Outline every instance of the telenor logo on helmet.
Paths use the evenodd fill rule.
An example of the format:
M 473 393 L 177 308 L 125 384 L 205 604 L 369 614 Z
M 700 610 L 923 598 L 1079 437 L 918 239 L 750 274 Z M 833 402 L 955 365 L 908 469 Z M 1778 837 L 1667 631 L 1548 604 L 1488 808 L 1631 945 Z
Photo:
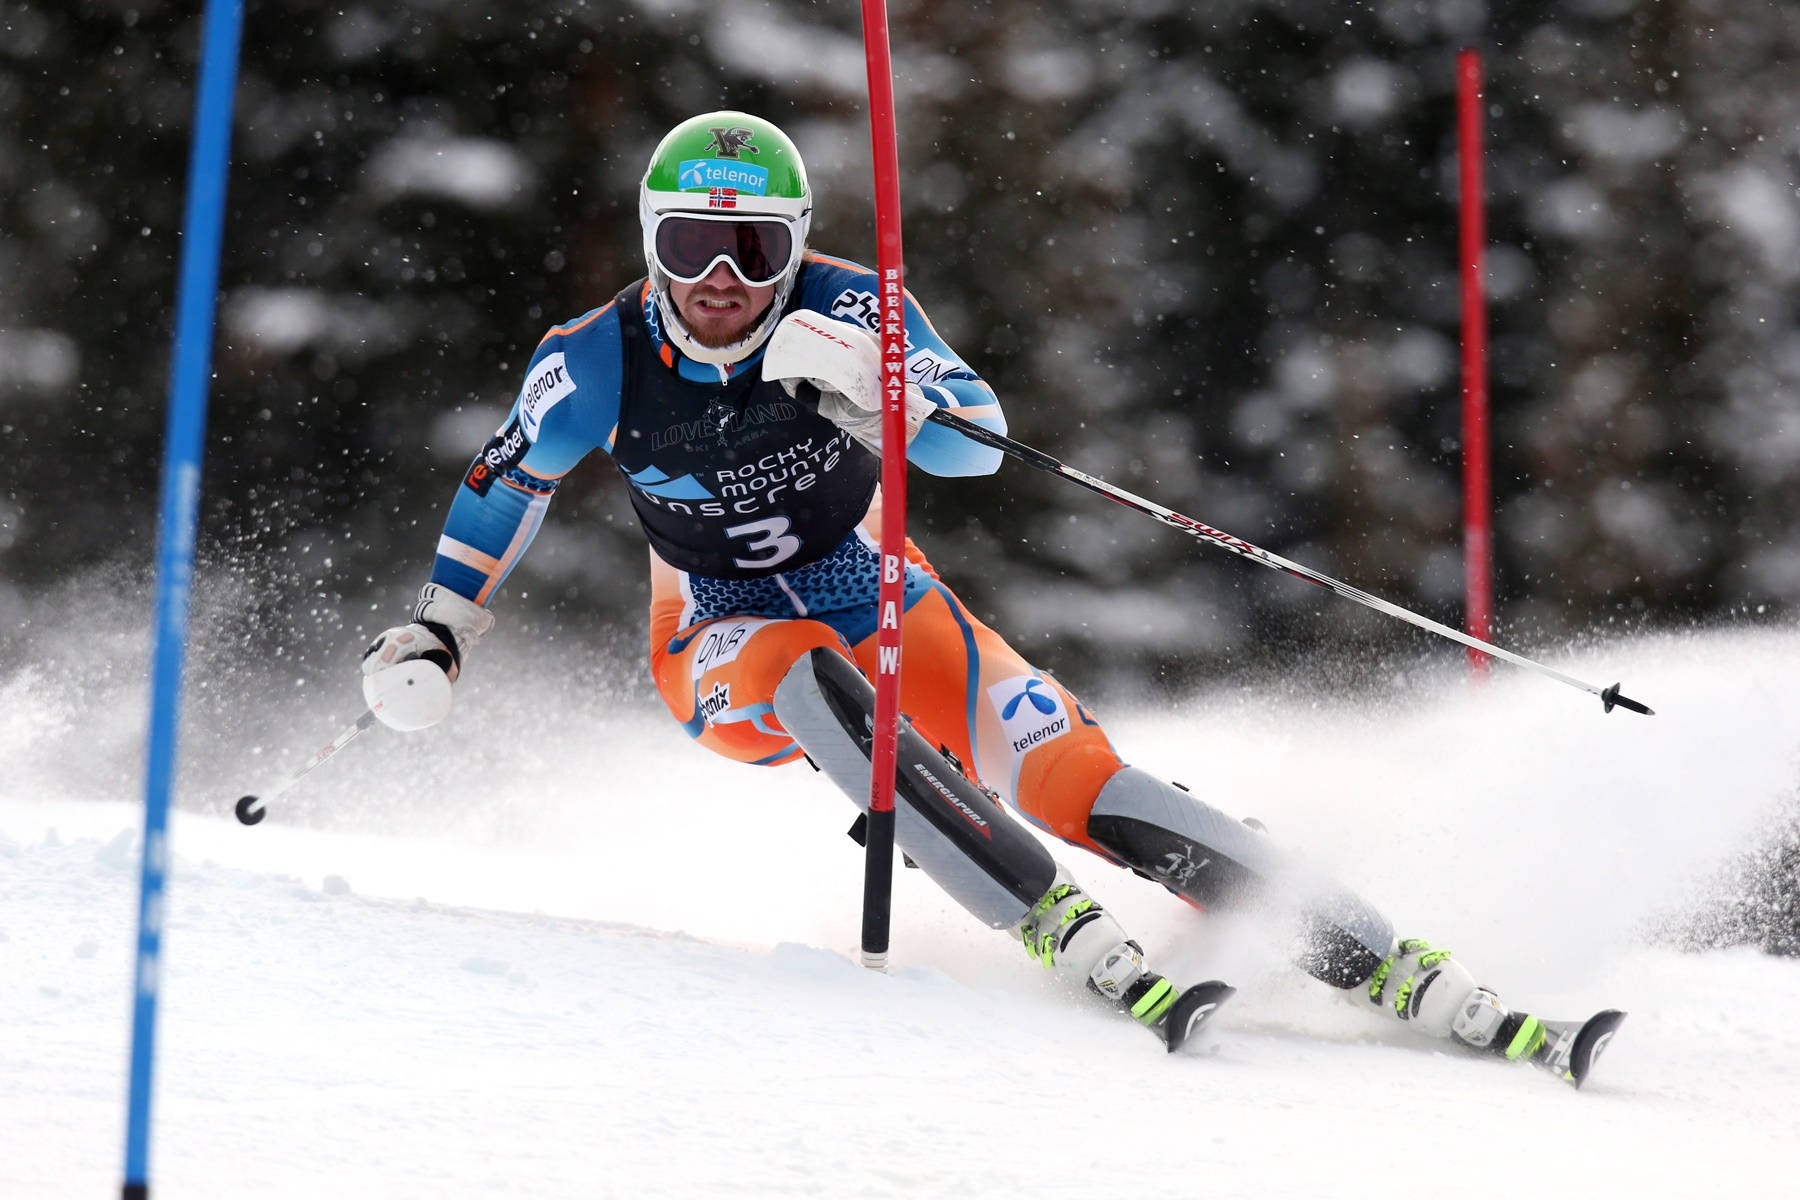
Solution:
M 766 195 L 770 171 L 762 166 L 721 159 L 695 159 L 681 161 L 678 170 L 678 186 L 683 190 L 730 188 L 757 196 Z
M 739 159 L 741 151 L 746 150 L 753 154 L 760 154 L 760 149 L 749 143 L 754 133 L 751 129 L 744 127 L 708 127 L 713 139 L 712 149 L 722 158 L 731 159 Z

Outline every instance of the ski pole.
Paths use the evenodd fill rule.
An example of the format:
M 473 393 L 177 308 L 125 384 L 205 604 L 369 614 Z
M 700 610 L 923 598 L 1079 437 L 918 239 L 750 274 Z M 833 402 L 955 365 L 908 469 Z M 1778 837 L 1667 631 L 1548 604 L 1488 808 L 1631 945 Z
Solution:
M 1600 697 L 1607 713 L 1616 705 L 1644 715 L 1653 715 L 1653 709 L 1621 694 L 1618 682 L 1605 689 L 1498 647 L 1344 583 L 1070 467 L 1050 455 L 939 408 L 928 418 L 1038 469 L 1066 478 L 1085 488 L 1155 518 L 1202 541 L 1217 545 L 1235 554 L 1326 589 L 1385 614 Z
M 451 686 L 446 670 L 448 655 L 434 653 L 390 667 L 364 678 L 363 693 L 370 707 L 332 741 L 317 751 L 312 758 L 264 797 L 253 794 L 242 796 L 233 808 L 239 821 L 246 825 L 258 824 L 266 815 L 268 802 L 278 798 L 314 769 L 324 763 L 379 720 L 393 728 L 404 731 L 420 730 L 441 721 L 450 711 L 452 700 Z
M 234 810 L 238 820 L 244 825 L 256 825 L 267 815 L 267 804 L 288 791 L 302 778 L 329 759 L 373 725 L 377 719 L 375 710 L 366 711 L 332 741 L 318 750 L 310 760 L 295 771 L 284 781 L 263 795 L 249 794 L 242 797 L 236 802 Z

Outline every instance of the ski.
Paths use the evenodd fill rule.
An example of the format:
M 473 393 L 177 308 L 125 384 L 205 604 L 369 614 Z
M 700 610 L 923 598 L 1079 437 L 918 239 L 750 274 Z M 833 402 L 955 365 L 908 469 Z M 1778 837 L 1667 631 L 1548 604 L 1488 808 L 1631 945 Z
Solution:
M 1540 1021 L 1544 1034 L 1543 1042 L 1529 1055 L 1531 1064 L 1557 1076 L 1579 1089 L 1627 1016 L 1623 1011 L 1610 1009 L 1601 1011 L 1581 1022 Z
M 1179 995 L 1156 1028 L 1165 1041 L 1168 1052 L 1175 1053 L 1192 1040 L 1194 1036 L 1236 992 L 1235 988 L 1220 981 L 1215 980 L 1193 985 Z

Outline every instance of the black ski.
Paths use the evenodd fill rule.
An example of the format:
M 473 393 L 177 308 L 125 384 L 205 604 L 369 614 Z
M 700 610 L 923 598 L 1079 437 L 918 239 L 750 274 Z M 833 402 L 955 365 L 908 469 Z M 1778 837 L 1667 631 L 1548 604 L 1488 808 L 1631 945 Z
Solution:
M 1556 1075 L 1577 1088 L 1581 1087 L 1628 1014 L 1619 1010 L 1604 1010 L 1582 1022 L 1542 1021 L 1546 1035 L 1543 1043 L 1530 1057 L 1531 1064 Z
M 1170 1053 L 1180 1050 L 1214 1015 L 1218 1010 L 1235 992 L 1235 988 L 1220 981 L 1215 980 L 1193 985 L 1179 995 L 1157 1027 Z

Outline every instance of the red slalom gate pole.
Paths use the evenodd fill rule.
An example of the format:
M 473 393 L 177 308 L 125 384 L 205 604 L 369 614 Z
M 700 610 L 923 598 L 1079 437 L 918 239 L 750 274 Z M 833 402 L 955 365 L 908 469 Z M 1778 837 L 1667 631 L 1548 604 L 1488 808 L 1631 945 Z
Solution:
M 895 814 L 894 808 L 905 570 L 906 490 L 904 279 L 894 95 L 885 0 L 862 0 L 862 21 L 867 68 L 877 241 L 883 418 L 876 699 L 866 850 L 861 954 L 862 964 L 875 970 L 885 968 L 890 936 Z
M 1457 83 L 1462 364 L 1462 399 L 1465 589 L 1465 631 L 1483 641 L 1491 640 L 1492 610 L 1492 544 L 1486 304 L 1484 270 L 1485 227 L 1482 152 L 1482 67 L 1477 50 L 1464 48 L 1457 56 Z M 1471 672 L 1484 677 L 1490 664 L 1489 655 L 1471 648 L 1468 652 Z

